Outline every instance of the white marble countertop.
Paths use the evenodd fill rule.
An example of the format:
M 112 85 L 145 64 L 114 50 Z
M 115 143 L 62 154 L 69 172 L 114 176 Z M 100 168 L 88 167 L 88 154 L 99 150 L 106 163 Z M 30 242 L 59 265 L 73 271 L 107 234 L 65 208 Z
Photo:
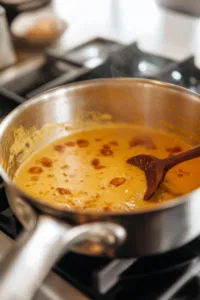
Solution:
M 180 60 L 192 54 L 196 56 L 196 64 L 200 68 L 200 18 L 192 17 L 163 9 L 157 6 L 154 0 L 55 0 L 55 6 L 56 12 L 68 22 L 69 27 L 61 40 L 61 42 L 65 49 L 69 49 L 85 41 L 98 36 L 117 40 L 126 44 L 130 43 L 138 40 L 140 48 L 156 54 L 160 54 L 173 59 Z

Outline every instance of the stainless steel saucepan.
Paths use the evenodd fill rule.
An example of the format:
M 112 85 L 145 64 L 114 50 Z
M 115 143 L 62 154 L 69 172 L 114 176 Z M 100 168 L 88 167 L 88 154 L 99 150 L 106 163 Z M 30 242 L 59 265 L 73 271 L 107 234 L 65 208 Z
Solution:
M 200 96 L 182 88 L 168 84 L 153 81 L 136 79 L 102 79 L 72 84 L 49 91 L 36 97 L 20 106 L 7 116 L 0 126 L 0 172 L 4 180 L 9 201 L 13 210 L 26 229 L 0 266 L 0 300 L 23 300 L 31 299 L 52 266 L 66 251 L 73 250 L 92 255 L 106 255 L 124 258 L 144 256 L 171 250 L 181 246 L 193 239 L 200 234 L 200 189 L 152 209 L 130 213 L 94 213 L 60 210 L 49 206 L 40 199 L 33 199 L 14 185 L 12 179 L 15 172 L 24 159 L 43 144 L 67 133 L 74 128 L 82 128 L 93 121 L 91 116 L 95 116 L 96 122 L 102 123 L 111 122 L 123 122 L 141 124 L 179 134 L 187 141 L 195 145 L 200 142 Z

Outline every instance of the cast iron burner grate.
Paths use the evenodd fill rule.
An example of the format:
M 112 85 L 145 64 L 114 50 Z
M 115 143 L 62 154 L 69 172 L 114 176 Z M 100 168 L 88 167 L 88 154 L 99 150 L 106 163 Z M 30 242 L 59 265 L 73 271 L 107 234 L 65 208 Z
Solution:
M 4 116 L 27 98 L 42 92 L 47 89 L 71 82 L 107 77 L 140 77 L 161 80 L 184 86 L 196 92 L 200 91 L 199 81 L 200 77 L 200 71 L 195 67 L 194 56 L 178 63 L 170 59 L 144 52 L 139 49 L 136 43 L 126 46 L 113 41 L 98 38 L 77 47 L 62 55 L 54 53 L 49 53 L 43 63 L 27 73 L 7 82 L 0 90 L 0 119 Z M 124 260 L 113 260 L 105 258 L 96 258 L 70 253 L 64 256 L 56 265 L 54 269 L 57 273 L 93 299 L 116 299 L 129 299 L 152 300 L 156 299 L 182 274 L 198 259 L 200 252 L 200 237 L 184 247 L 172 252 L 145 258 Z M 14 240 L 21 230 L 21 226 L 12 213 L 8 205 L 4 189 L 0 188 L 0 229 Z M 173 299 L 188 300 L 197 299 L 200 294 L 199 278 L 195 276 Z

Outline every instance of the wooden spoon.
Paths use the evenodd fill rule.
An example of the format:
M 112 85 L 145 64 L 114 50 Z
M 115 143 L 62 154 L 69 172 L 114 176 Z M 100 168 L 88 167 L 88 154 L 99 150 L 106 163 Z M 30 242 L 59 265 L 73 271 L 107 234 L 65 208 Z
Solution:
M 163 159 L 158 159 L 157 157 L 149 155 L 143 155 L 143 154 L 135 156 L 127 160 L 127 163 L 137 167 L 144 171 L 146 176 L 147 184 L 147 188 L 146 192 L 144 196 L 144 200 L 148 200 L 154 193 L 163 181 L 166 173 L 169 170 L 173 167 L 183 162 L 200 156 L 200 146 L 197 146 L 182 152 L 176 155 Z

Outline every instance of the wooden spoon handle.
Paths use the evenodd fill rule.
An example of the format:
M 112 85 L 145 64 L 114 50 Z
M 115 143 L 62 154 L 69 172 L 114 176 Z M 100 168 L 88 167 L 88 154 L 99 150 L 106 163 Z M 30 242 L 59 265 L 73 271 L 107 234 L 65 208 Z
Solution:
M 182 162 L 190 160 L 194 158 L 200 157 L 200 146 L 197 146 L 190 149 L 173 156 L 164 160 L 165 165 L 165 169 L 169 170 L 171 168 Z

